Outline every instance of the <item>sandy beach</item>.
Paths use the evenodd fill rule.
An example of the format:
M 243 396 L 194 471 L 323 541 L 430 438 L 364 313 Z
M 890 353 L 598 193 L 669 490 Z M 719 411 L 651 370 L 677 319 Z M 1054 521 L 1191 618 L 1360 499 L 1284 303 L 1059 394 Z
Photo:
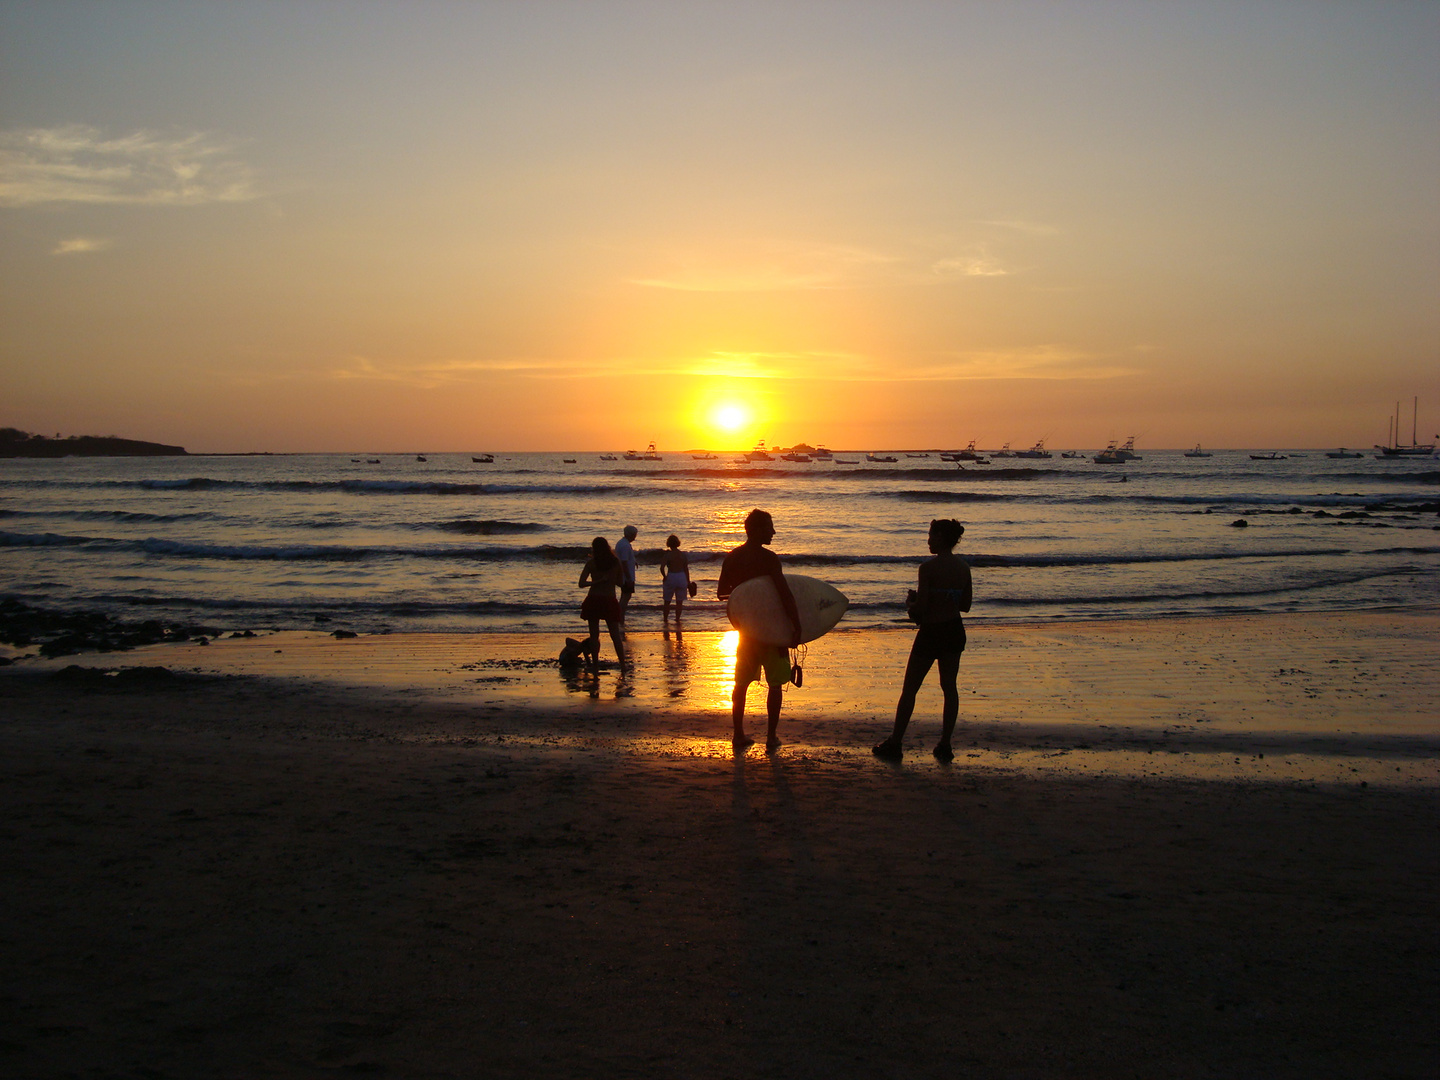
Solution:
M 633 634 L 633 672 L 561 673 L 552 662 L 558 641 L 526 635 L 392 635 L 348 639 L 294 632 L 16 663 L 2 669 L 5 1008 L 0 1011 L 0 1065 L 15 1076 L 525 1076 L 1430 1077 L 1440 1070 L 1435 900 L 1440 868 L 1440 614 L 1424 611 L 994 626 L 976 630 L 961 669 L 962 707 L 953 766 L 933 761 L 939 691 L 926 685 L 900 766 L 875 761 L 867 747 L 887 732 L 909 637 L 905 631 L 832 634 L 810 648 L 804 688 L 787 694 L 780 752 L 733 755 L 728 742 L 728 658 L 721 634 Z

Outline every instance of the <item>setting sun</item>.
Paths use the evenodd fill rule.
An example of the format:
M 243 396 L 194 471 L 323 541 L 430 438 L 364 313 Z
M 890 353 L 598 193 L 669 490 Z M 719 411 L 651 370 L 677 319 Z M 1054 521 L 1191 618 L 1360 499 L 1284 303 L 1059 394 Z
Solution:
M 742 405 L 730 401 L 719 405 L 714 409 L 711 415 L 711 421 L 714 427 L 723 433 L 733 435 L 746 426 L 750 419 L 750 412 Z

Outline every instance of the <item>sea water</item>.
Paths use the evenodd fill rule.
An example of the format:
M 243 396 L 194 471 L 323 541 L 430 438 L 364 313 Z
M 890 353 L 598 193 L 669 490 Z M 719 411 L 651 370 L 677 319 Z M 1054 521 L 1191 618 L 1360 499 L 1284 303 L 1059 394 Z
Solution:
M 1316 451 L 1290 452 L 1283 460 L 1255 461 L 1244 451 L 1217 451 L 1209 459 L 1153 450 L 1121 466 L 1080 459 L 996 459 L 987 467 L 895 452 L 896 462 L 810 463 L 695 460 L 689 453 L 666 453 L 663 461 L 602 460 L 600 453 L 501 453 L 489 464 L 467 454 L 375 455 L 204 456 L 0 461 L 0 594 L 52 609 L 101 611 L 124 620 L 160 618 L 230 630 L 315 627 L 373 631 L 580 631 L 578 577 L 595 535 L 617 541 L 627 523 L 637 526 L 640 578 L 629 621 L 632 630 L 660 628 L 660 557 L 672 532 L 689 554 L 700 594 L 684 606 L 687 630 L 720 629 L 726 624 L 714 588 L 723 554 L 743 540 L 742 520 L 756 506 L 775 516 L 774 548 L 789 570 L 830 580 L 852 600 L 841 630 L 904 624 L 903 599 L 924 557 L 929 519 L 955 517 L 967 527 L 959 550 L 974 566 L 974 621 L 1103 618 L 1427 606 L 1440 602 L 1440 468 L 1435 460 L 1331 459 Z

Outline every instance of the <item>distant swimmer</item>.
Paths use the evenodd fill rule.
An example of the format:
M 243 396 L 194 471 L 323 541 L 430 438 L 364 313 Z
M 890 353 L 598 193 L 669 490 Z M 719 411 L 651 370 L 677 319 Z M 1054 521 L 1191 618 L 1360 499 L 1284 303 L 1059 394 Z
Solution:
M 578 582 L 578 587 L 589 587 L 589 592 L 582 604 L 581 614 L 589 626 L 586 654 L 598 661 L 599 649 L 598 626 L 601 620 L 605 621 L 619 661 L 623 665 L 626 659 L 621 631 L 621 609 L 616 593 L 624 577 L 623 566 L 604 537 L 595 537 L 592 542 L 592 554 L 585 564 Z
M 933 753 L 942 763 L 953 760 L 952 738 L 959 707 L 957 680 L 959 662 L 967 641 L 962 615 L 972 607 L 972 583 L 970 566 L 953 551 L 965 529 L 957 520 L 932 520 L 928 535 L 928 548 L 934 557 L 920 564 L 917 589 L 908 592 L 906 606 L 910 618 L 919 624 L 906 667 L 892 735 L 872 748 L 876 757 L 897 762 L 903 758 L 903 737 L 914 710 L 917 694 L 932 664 L 938 663 L 943 698 L 942 733 Z
M 748 686 L 763 675 L 769 687 L 767 697 L 767 749 L 773 751 L 781 746 L 777 732 L 784 687 L 791 679 L 791 664 L 788 648 L 755 640 L 742 634 L 737 647 L 734 688 L 732 696 L 733 746 L 741 751 L 754 743 L 744 732 L 744 714 Z M 782 605 L 794 628 L 791 646 L 798 645 L 801 637 L 800 618 L 794 598 L 785 580 L 779 557 L 765 547 L 775 536 L 774 521 L 768 512 L 755 508 L 745 519 L 746 542 L 725 555 L 717 588 L 717 596 L 724 601 L 742 582 L 767 575 L 773 579 Z
M 688 592 L 692 596 L 696 590 L 691 580 L 688 565 L 688 554 L 680 550 L 680 539 L 672 534 L 666 540 L 667 550 L 660 561 L 660 570 L 662 579 L 663 619 L 668 620 L 673 599 L 677 624 L 682 614 L 684 599 Z

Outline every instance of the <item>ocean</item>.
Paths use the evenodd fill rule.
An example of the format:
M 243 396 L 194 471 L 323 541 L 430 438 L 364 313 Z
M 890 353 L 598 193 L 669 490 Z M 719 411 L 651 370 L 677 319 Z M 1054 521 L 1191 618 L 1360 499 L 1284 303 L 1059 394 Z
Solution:
M 842 631 L 904 625 L 903 599 L 924 557 L 929 519 L 954 516 L 967 527 L 959 550 L 974 567 L 975 605 L 970 621 L 1064 620 L 1413 607 L 1440 603 L 1440 469 L 1434 459 L 1330 459 L 1321 451 L 1289 451 L 1283 460 L 1253 461 L 1247 451 L 1217 451 L 1207 459 L 1142 448 L 1141 460 L 1107 466 L 1082 458 L 1004 459 L 960 468 L 938 456 L 891 451 L 894 463 L 869 463 L 864 452 L 836 452 L 856 464 L 695 460 L 690 453 L 664 453 L 661 461 L 602 460 L 601 453 L 496 453 L 493 463 L 475 462 L 471 454 L 208 456 L 0 461 L 0 595 L 49 609 L 99 611 L 123 620 L 163 619 L 230 631 L 326 627 L 364 631 L 581 632 L 579 574 L 594 535 L 617 541 L 626 523 L 639 529 L 640 582 L 628 621 L 632 631 L 661 628 L 659 558 L 668 534 L 679 535 L 700 594 L 685 605 L 685 628 L 703 631 L 727 626 L 714 592 L 722 556 L 743 539 L 741 521 L 754 506 L 774 514 L 777 552 L 788 569 L 831 581 L 851 598 Z

